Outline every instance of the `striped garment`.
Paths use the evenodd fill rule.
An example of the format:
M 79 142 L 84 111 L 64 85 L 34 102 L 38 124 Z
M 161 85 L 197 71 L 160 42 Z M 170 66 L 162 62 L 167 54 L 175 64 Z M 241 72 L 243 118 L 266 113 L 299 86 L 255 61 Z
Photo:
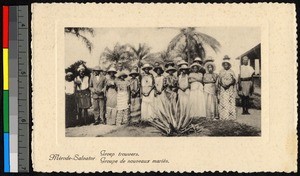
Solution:
M 118 92 L 117 93 L 117 117 L 116 124 L 119 125 L 126 123 L 127 123 L 128 119 L 128 112 L 129 106 L 128 102 L 129 98 L 128 86 L 129 86 L 128 82 L 126 81 L 119 80 L 117 83 Z

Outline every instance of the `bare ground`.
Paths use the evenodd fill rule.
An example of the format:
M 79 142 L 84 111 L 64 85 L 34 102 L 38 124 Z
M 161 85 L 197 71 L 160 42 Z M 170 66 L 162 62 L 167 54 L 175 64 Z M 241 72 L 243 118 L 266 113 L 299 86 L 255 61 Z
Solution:
M 260 136 L 261 123 L 260 114 L 260 110 L 254 109 L 250 109 L 251 115 L 241 115 L 241 108 L 237 107 L 237 121 L 225 121 L 217 120 L 215 121 L 204 118 L 201 118 L 193 123 L 199 123 L 203 127 L 199 133 L 191 133 L 186 136 Z M 115 126 L 116 125 L 96 125 L 96 126 L 92 124 L 84 126 L 78 127 L 72 127 L 66 128 L 66 136 L 69 137 L 158 137 L 163 135 L 159 131 L 150 125 L 143 123 L 143 124 Z

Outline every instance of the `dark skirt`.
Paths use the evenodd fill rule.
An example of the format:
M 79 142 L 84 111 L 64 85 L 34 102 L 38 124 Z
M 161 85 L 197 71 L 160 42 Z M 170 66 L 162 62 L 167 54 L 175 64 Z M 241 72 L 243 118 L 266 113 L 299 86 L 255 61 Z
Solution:
M 78 91 L 77 94 L 78 108 L 85 109 L 87 109 L 91 107 L 91 94 L 89 89 L 85 89 L 85 90 Z
M 65 119 L 66 127 L 76 126 L 74 125 L 76 125 L 77 107 L 77 106 L 75 94 L 71 94 L 73 95 L 66 95 L 65 102 Z

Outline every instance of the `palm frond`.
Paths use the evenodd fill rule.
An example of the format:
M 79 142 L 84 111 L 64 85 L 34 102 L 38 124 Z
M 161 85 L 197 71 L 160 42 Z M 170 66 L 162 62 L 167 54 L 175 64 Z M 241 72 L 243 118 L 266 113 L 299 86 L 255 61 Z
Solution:
M 90 33 L 93 38 L 94 36 L 94 29 L 92 28 L 85 28 L 81 27 L 83 28 L 66 27 L 65 29 L 65 33 L 67 34 L 71 34 L 76 36 L 78 38 L 82 40 L 85 44 L 89 51 L 90 52 L 92 51 L 93 45 L 91 41 L 84 35 L 80 34 L 83 32 L 87 32 Z
M 78 38 L 82 39 L 82 40 L 85 44 L 89 51 L 90 53 L 92 51 L 93 45 L 90 41 L 89 39 L 82 35 L 78 33 L 77 36 Z
M 92 37 L 93 36 L 95 35 L 95 34 L 94 30 L 95 29 L 86 27 L 77 28 L 80 30 L 78 31 L 86 32 L 90 33 Z
M 210 46 L 215 52 L 219 52 L 221 45 L 216 39 L 206 34 L 200 32 L 196 32 L 195 31 L 194 36 L 197 40 L 199 44 L 200 43 Z
M 185 37 L 183 33 L 180 33 L 177 35 L 170 41 L 167 51 L 173 50 L 177 45 L 182 38 Z

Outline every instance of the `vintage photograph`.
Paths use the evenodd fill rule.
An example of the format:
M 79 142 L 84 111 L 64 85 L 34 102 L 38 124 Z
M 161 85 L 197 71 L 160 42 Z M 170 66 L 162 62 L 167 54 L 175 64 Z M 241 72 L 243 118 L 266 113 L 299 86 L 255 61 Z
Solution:
M 144 28 L 101 28 L 79 27 L 64 27 L 65 49 L 65 137 L 156 137 L 179 136 L 189 137 L 214 136 L 261 136 L 261 58 L 261 32 L 259 27 L 182 27 L 178 28 L 170 27 Z
M 296 6 L 292 4 L 268 3 L 213 3 L 69 3 L 35 3 L 32 7 L 31 33 L 32 67 L 32 160 L 33 170 L 37 172 L 100 173 L 106 172 L 119 173 L 146 173 L 150 172 L 181 173 L 231 172 L 240 173 L 275 172 L 297 172 L 297 121 L 297 43 Z M 87 159 L 78 160 L 78 156 Z

